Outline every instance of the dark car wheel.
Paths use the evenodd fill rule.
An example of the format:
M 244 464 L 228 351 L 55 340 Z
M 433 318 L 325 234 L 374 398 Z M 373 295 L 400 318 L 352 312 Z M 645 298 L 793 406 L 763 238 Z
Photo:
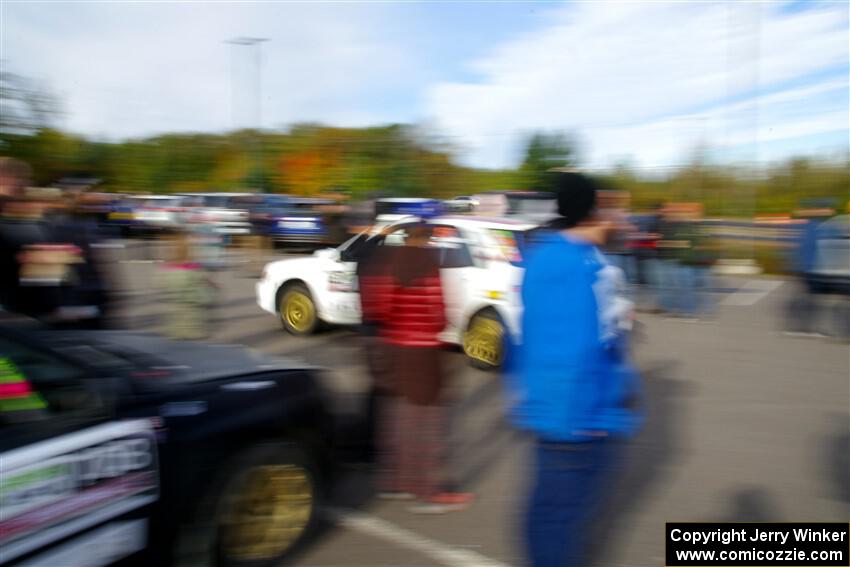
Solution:
M 298 336 L 304 336 L 312 334 L 318 327 L 319 321 L 315 303 L 308 289 L 303 284 L 293 284 L 283 288 L 278 295 L 278 311 L 283 327 L 288 333 Z
M 309 538 L 316 528 L 318 507 L 321 495 L 318 469 L 306 453 L 297 446 L 283 443 L 262 443 L 254 446 L 231 459 L 231 465 L 213 486 L 199 509 L 197 516 L 204 524 L 200 529 L 197 524 L 187 532 L 193 540 L 188 544 L 183 542 L 179 564 L 224 567 L 272 567 L 291 557 Z
M 484 370 L 494 370 L 499 368 L 503 365 L 507 351 L 507 344 L 506 329 L 504 323 L 499 315 L 491 309 L 485 309 L 478 312 L 471 318 L 463 337 L 463 349 L 472 366 Z

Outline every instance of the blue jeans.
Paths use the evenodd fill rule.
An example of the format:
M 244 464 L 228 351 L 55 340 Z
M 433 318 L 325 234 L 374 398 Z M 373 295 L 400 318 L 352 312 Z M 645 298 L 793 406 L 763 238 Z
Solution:
M 618 443 L 607 439 L 582 443 L 553 443 L 537 441 L 535 477 L 531 493 L 525 528 L 526 542 L 530 563 L 534 567 L 578 567 L 584 564 L 584 552 L 591 519 L 605 495 L 610 474 L 616 463 Z
M 656 307 L 671 314 L 679 310 L 679 302 L 677 296 L 677 292 L 679 276 L 679 265 L 677 260 L 666 259 L 653 259 L 649 265 L 651 286 L 655 292 L 657 304 Z
M 619 268 L 622 270 L 626 283 L 632 285 L 638 283 L 637 262 L 636 258 L 632 254 L 610 254 L 606 255 L 606 258 L 610 264 Z
M 711 311 L 711 305 L 708 293 L 710 271 L 708 267 L 704 266 L 683 265 L 679 267 L 680 281 L 680 311 L 684 314 L 691 316 L 699 316 Z

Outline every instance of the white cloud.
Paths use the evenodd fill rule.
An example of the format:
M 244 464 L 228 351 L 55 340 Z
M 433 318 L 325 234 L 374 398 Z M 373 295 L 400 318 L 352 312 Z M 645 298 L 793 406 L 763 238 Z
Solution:
M 519 156 L 516 138 L 507 134 L 532 129 L 574 129 L 589 145 L 589 164 L 602 167 L 627 156 L 644 165 L 666 165 L 682 161 L 697 143 L 732 145 L 847 128 L 847 79 L 827 81 L 790 92 L 781 91 L 723 106 L 723 99 L 767 91 L 816 71 L 848 64 L 847 7 L 839 3 L 797 13 L 781 13 L 778 4 L 591 2 L 565 5 L 548 26 L 494 48 L 491 55 L 470 65 L 481 77 L 475 82 L 436 84 L 429 96 L 429 111 L 444 130 L 457 137 L 469 150 L 465 157 L 469 163 L 491 166 L 512 165 Z M 843 106 L 807 107 L 807 97 L 834 89 L 843 94 Z M 788 110 L 789 105 L 804 109 L 803 113 Z M 758 107 L 759 120 L 754 119 L 753 107 Z M 707 106 L 711 111 L 693 111 Z
M 384 12 L 371 6 L 240 3 L 207 5 L 195 3 L 63 3 L 5 5 L 2 39 L 4 57 L 14 71 L 46 80 L 61 96 L 67 117 L 64 127 L 84 133 L 103 133 L 113 137 L 136 136 L 166 131 L 230 129 L 233 125 L 253 125 L 256 109 L 255 62 L 251 48 L 235 48 L 224 41 L 241 35 L 271 39 L 262 45 L 263 125 L 269 127 L 299 121 L 323 121 L 352 125 L 392 119 L 405 120 L 410 116 L 395 117 L 358 106 L 358 95 L 380 87 L 389 92 L 404 87 L 408 78 L 403 71 L 415 66 L 406 51 L 388 43 L 379 30 L 388 25 Z M 231 81 L 237 84 L 235 105 L 231 103 Z
M 814 9 L 783 13 L 777 3 L 606 2 L 547 4 L 544 16 L 529 19 L 517 28 L 536 28 L 510 39 L 492 32 L 492 46 L 476 59 L 446 61 L 444 53 L 461 52 L 460 37 L 439 28 L 439 17 L 424 23 L 417 17 L 433 7 L 376 4 L 232 3 L 3 3 L 0 55 L 13 71 L 44 80 L 62 97 L 66 118 L 62 126 L 81 133 L 125 137 L 169 131 L 222 131 L 254 124 L 255 99 L 252 51 L 227 45 L 224 40 L 238 36 L 267 37 L 272 41 L 263 44 L 263 125 L 269 128 L 306 120 L 353 126 L 396 121 L 425 121 L 462 149 L 465 162 L 491 167 L 516 164 L 523 134 L 537 129 L 577 131 L 590 166 L 604 166 L 624 158 L 646 166 L 678 164 L 699 144 L 728 149 L 760 143 L 848 128 L 848 7 L 841 3 L 826 3 Z M 434 12 L 442 17 L 467 18 L 469 31 L 491 36 L 475 10 L 488 10 L 484 4 Z M 842 77 L 820 73 L 818 80 L 800 81 L 804 75 L 844 65 Z M 425 37 L 453 45 L 438 58 Z M 427 84 L 441 77 L 462 76 L 471 78 Z M 232 82 L 238 87 L 234 106 L 231 101 Z
M 584 133 L 590 145 L 590 156 L 594 166 L 605 167 L 624 158 L 638 157 L 639 164 L 646 168 L 665 167 L 689 159 L 695 148 L 711 149 L 714 153 L 727 151 L 737 159 L 757 160 L 767 157 L 760 150 L 761 144 L 848 129 L 847 79 L 829 79 L 821 82 L 761 96 L 755 96 L 733 103 L 716 105 L 702 112 L 682 113 L 656 120 L 644 121 L 632 125 L 585 128 Z M 820 97 L 839 94 L 837 104 L 826 105 L 819 103 Z M 817 111 L 810 112 L 814 101 Z

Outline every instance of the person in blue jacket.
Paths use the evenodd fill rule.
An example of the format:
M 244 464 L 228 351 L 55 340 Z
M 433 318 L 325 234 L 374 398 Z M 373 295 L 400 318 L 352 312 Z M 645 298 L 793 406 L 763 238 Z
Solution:
M 594 181 L 580 173 L 554 172 L 560 217 L 539 233 L 528 251 L 523 287 L 522 341 L 517 347 L 510 374 L 511 416 L 514 423 L 535 436 L 535 461 L 524 534 L 531 566 L 582 566 L 589 521 L 605 494 L 609 474 L 617 465 L 618 440 L 635 432 L 641 420 L 635 404 L 639 392 L 637 375 L 629 361 L 617 323 L 606 315 L 615 299 L 613 289 L 605 280 L 609 269 L 597 247 L 604 242 L 610 227 L 595 215 L 596 189 Z

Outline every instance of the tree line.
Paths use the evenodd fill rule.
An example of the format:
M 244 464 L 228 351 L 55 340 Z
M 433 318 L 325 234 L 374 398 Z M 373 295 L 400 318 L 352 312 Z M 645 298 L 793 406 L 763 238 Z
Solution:
M 581 166 L 573 139 L 559 132 L 539 132 L 528 137 L 522 162 L 514 169 L 487 170 L 461 166 L 455 159 L 455 147 L 416 127 L 398 124 L 361 128 L 343 128 L 314 124 L 298 124 L 284 131 L 244 130 L 225 133 L 174 133 L 115 142 L 96 140 L 62 131 L 51 125 L 57 103 L 25 79 L 6 73 L 0 76 L 0 154 L 21 159 L 32 165 L 36 185 L 49 185 L 67 176 L 100 178 L 102 191 L 152 193 L 203 191 L 260 191 L 309 196 L 331 191 L 347 193 L 356 200 L 377 195 L 449 197 L 506 189 L 546 189 L 546 172 L 554 167 Z M 611 171 L 595 172 L 606 188 L 630 192 L 634 208 L 647 209 L 667 201 L 692 201 L 704 203 L 707 215 L 748 216 L 761 213 L 788 213 L 808 202 L 821 200 L 843 210 L 850 195 L 850 155 L 828 159 L 794 158 L 757 169 L 713 163 L 698 157 L 681 166 L 662 173 L 639 171 L 624 164 Z

